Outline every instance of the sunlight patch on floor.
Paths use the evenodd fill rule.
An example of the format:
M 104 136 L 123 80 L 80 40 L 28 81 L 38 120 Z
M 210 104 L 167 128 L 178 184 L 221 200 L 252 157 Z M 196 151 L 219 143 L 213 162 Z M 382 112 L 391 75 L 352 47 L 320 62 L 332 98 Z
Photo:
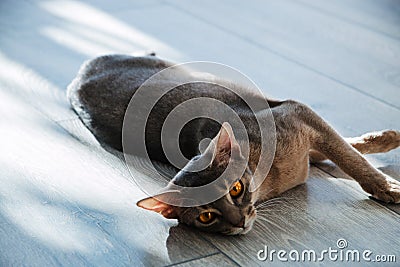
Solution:
M 39 3 L 40 7 L 57 17 L 63 19 L 62 28 L 53 26 L 45 26 L 41 31 L 43 35 L 58 43 L 66 46 L 75 51 L 85 55 L 92 56 L 117 51 L 127 53 L 132 53 L 138 50 L 148 51 L 149 50 L 160 52 L 174 58 L 181 58 L 180 53 L 171 47 L 157 39 L 146 34 L 132 26 L 125 23 L 102 11 L 87 4 L 75 1 L 48 1 Z
M 0 73 L 0 83 L 1 89 L 5 89 L 17 96 L 21 97 L 21 99 L 30 103 L 38 110 L 47 116 L 55 120 L 72 118 L 77 116 L 70 110 L 68 102 L 65 95 L 65 91 L 56 86 L 47 79 L 46 79 L 33 70 L 21 64 L 10 59 L 0 51 L 0 67 L 2 71 Z

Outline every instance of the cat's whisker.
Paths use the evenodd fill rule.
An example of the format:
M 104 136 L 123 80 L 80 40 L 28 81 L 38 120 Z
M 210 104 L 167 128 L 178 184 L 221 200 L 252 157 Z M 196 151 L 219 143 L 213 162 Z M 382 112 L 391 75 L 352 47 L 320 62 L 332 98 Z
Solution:
M 285 203 L 275 202 L 270 202 L 272 203 L 268 203 L 264 205 L 259 205 L 261 206 L 256 207 L 256 210 L 262 210 L 263 208 L 272 206 L 277 205 L 283 204 Z
M 285 210 L 281 209 L 276 208 L 278 209 L 273 209 L 263 210 L 257 213 L 257 215 L 262 216 L 271 216 L 271 214 L 277 213 L 281 213 Z
M 265 202 L 258 205 L 258 206 L 262 206 L 268 204 L 269 203 L 278 202 L 282 202 L 282 200 L 278 199 L 271 199 L 273 200 L 269 200 Z
M 284 205 L 288 204 L 288 201 L 286 201 L 290 199 L 286 197 L 279 197 L 281 198 L 276 198 L 268 200 L 265 202 L 259 204 L 255 207 L 257 211 L 259 211 L 263 210 L 267 207 L 269 207 L 279 205 Z M 289 198 L 291 199 L 296 199 L 294 198 Z
M 282 220 L 282 216 L 276 213 L 271 213 L 265 214 L 265 213 L 263 214 L 259 214 L 261 215 L 257 218 L 261 218 L 261 220 L 264 220 L 271 221 L 271 219 L 273 219 Z M 289 227 L 295 227 L 294 224 L 290 223 L 290 221 L 284 221 L 284 224 Z M 262 217 L 266 215 L 267 215 L 269 216 L 267 217 Z M 284 211 L 283 209 L 282 211 Z
M 259 211 L 269 207 L 271 207 L 279 205 L 284 205 L 288 203 L 277 201 L 276 201 L 274 202 L 265 203 L 264 205 L 260 205 L 256 207 L 256 210 Z
M 270 224 L 282 230 L 282 231 L 286 231 L 283 227 L 273 221 L 263 217 L 260 217 L 261 222 L 262 221 L 266 221 L 265 222 Z
M 287 202 L 287 200 L 292 200 L 286 197 L 279 197 L 277 198 L 270 199 L 261 203 L 256 206 L 256 208 L 261 207 L 270 203 L 279 202 Z M 292 199 L 294 199 L 293 197 Z
M 291 200 L 295 200 L 296 198 L 287 197 L 285 196 L 281 196 L 283 197 L 279 197 L 273 198 L 264 202 L 264 203 L 267 202 L 267 203 L 271 201 L 278 200 L 284 201 Z
M 268 216 L 269 218 L 274 217 L 276 217 L 277 213 L 282 213 L 286 211 L 287 211 L 286 206 L 283 206 L 278 204 L 274 204 L 274 205 L 267 206 L 262 208 L 262 209 L 257 210 L 257 214 L 259 217 Z
M 275 205 L 271 205 L 263 207 L 262 208 L 257 210 L 257 212 L 258 212 L 266 211 L 277 210 L 278 207 L 282 205 L 276 204 Z
M 259 221 L 256 221 L 255 224 L 255 226 L 261 228 L 261 230 L 265 231 L 272 235 L 274 235 L 274 234 L 271 230 L 266 224 Z
M 278 208 L 272 208 L 270 209 L 265 209 L 257 212 L 258 215 L 268 214 L 276 212 L 281 212 L 282 210 Z
M 273 203 L 279 202 L 280 203 L 285 203 L 285 201 L 278 199 L 277 200 L 273 200 L 263 203 L 264 204 L 259 206 L 262 206 L 267 205 Z
M 267 207 L 267 208 L 260 210 L 257 211 L 257 214 L 264 214 L 279 211 L 277 212 L 283 211 L 283 209 L 279 207 Z

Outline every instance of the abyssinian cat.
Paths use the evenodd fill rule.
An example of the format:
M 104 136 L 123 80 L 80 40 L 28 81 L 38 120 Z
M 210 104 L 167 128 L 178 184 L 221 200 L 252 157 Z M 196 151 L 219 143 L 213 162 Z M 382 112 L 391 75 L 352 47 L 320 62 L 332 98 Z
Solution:
M 206 83 L 191 83 L 178 86 L 159 99 L 148 118 L 146 126 L 146 147 L 151 160 L 169 163 L 162 149 L 160 136 L 162 125 L 170 111 L 183 102 L 198 97 L 215 98 L 231 107 L 239 116 L 247 129 L 249 141 L 249 156 L 245 171 L 234 173 L 231 182 L 227 184 L 222 197 L 207 204 L 191 207 L 168 204 L 164 199 L 179 198 L 179 194 L 167 192 L 141 200 L 136 204 L 140 207 L 157 212 L 166 217 L 206 231 L 232 235 L 246 233 L 251 229 L 256 217 L 258 205 L 306 181 L 310 161 L 315 162 L 330 159 L 359 183 L 361 187 L 375 198 L 385 202 L 400 203 L 400 182 L 375 169 L 361 154 L 386 152 L 400 146 L 400 132 L 393 130 L 369 133 L 357 138 L 344 139 L 320 117 L 307 106 L 292 100 L 280 101 L 254 98 L 268 103 L 276 125 L 276 149 L 271 168 L 260 186 L 254 191 L 249 190 L 255 167 L 258 163 L 260 155 L 260 132 L 253 113 L 242 99 L 221 85 Z M 162 70 L 175 65 L 152 55 L 137 57 L 122 55 L 110 55 L 96 58 L 85 63 L 81 68 L 77 76 L 68 87 L 68 98 L 73 108 L 83 122 L 101 143 L 122 151 L 122 130 L 125 113 L 130 100 L 137 90 L 148 78 Z M 207 118 L 200 118 L 191 121 L 183 128 L 179 137 L 179 146 L 185 156 L 191 161 L 177 173 L 169 183 L 189 187 L 196 187 L 210 183 L 220 175 L 229 162 L 235 163 L 243 160 L 240 149 L 241 137 L 237 135 L 229 122 L 219 123 Z M 206 168 L 199 171 L 191 171 L 200 160 L 206 158 L 210 160 Z M 199 142 L 205 138 L 211 138 L 212 142 L 203 151 L 199 151 Z M 170 86 L 178 77 L 170 77 L 170 79 L 160 80 L 158 86 Z M 246 88 L 240 88 L 246 94 Z M 204 105 L 203 109 L 211 108 Z M 233 152 L 240 156 L 234 157 Z M 264 110 L 259 110 L 260 115 Z

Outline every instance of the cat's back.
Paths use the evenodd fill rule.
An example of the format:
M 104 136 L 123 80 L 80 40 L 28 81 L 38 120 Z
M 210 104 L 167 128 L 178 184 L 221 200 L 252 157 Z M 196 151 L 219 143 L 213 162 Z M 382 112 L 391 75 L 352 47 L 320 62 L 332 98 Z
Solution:
M 154 95 L 157 96 L 160 90 L 164 93 L 154 106 L 147 120 L 147 126 L 146 136 L 155 143 L 153 150 L 159 152 L 159 140 L 162 124 L 173 109 L 188 100 L 203 97 L 212 98 L 223 103 L 242 114 L 246 114 L 251 111 L 247 104 L 236 92 L 240 92 L 248 98 L 255 107 L 265 108 L 265 97 L 246 88 L 218 78 L 211 75 L 205 75 L 199 72 L 194 72 L 190 69 L 166 61 L 153 56 L 135 57 L 124 55 L 109 55 L 96 58 L 83 64 L 77 76 L 68 87 L 68 98 L 74 110 L 83 122 L 101 143 L 106 144 L 121 151 L 122 147 L 121 139 L 123 122 L 126 110 L 133 95 L 150 77 L 169 67 L 178 66 L 171 72 L 162 73 L 145 88 L 146 99 L 154 99 Z M 188 136 L 187 141 L 193 142 L 193 138 L 201 129 L 197 126 L 186 127 L 188 131 L 184 136 Z M 207 130 L 206 137 L 213 137 L 219 129 L 218 125 L 208 123 L 206 129 L 212 129 L 211 133 Z M 146 115 L 146 103 L 140 103 L 143 105 L 135 107 L 135 116 Z M 205 104 L 199 109 L 209 109 Z M 167 88 L 172 88 L 168 92 L 164 92 Z M 195 82 L 186 82 L 193 79 Z M 194 147 L 198 148 L 197 142 Z M 187 143 L 186 147 L 190 147 Z
M 137 57 L 126 55 L 106 55 L 85 62 L 81 67 L 76 77 L 67 88 L 67 96 L 74 110 L 87 127 L 99 138 L 106 142 L 110 142 L 111 146 L 119 148 L 120 144 L 116 140 L 120 139 L 120 132 L 114 129 L 121 129 L 124 114 L 130 99 L 137 89 L 149 78 L 156 73 L 173 65 L 166 61 L 153 56 Z
M 98 90 L 98 93 L 103 93 L 100 91 L 121 90 L 127 90 L 131 91 L 135 85 L 141 85 L 143 82 L 156 73 L 168 67 L 172 66 L 172 64 L 164 60 L 159 59 L 153 56 L 137 57 L 126 55 L 105 55 L 87 61 L 83 63 L 76 77 L 67 88 L 67 96 L 70 101 L 75 98 L 79 98 L 82 90 Z

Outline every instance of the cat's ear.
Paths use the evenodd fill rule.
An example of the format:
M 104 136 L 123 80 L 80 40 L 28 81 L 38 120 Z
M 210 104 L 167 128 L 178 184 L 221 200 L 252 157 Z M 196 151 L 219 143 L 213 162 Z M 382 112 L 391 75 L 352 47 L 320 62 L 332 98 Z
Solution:
M 177 192 L 165 192 L 152 197 L 149 197 L 141 200 L 136 203 L 137 206 L 147 210 L 150 210 L 159 213 L 168 219 L 177 219 L 180 211 L 179 207 L 174 206 L 169 204 L 164 200 L 169 199 L 176 197 Z
M 213 163 L 218 163 L 216 164 L 224 163 L 228 162 L 232 155 L 241 155 L 240 147 L 235 137 L 231 126 L 228 122 L 224 122 L 221 127 L 219 132 L 210 145 L 213 151 Z

